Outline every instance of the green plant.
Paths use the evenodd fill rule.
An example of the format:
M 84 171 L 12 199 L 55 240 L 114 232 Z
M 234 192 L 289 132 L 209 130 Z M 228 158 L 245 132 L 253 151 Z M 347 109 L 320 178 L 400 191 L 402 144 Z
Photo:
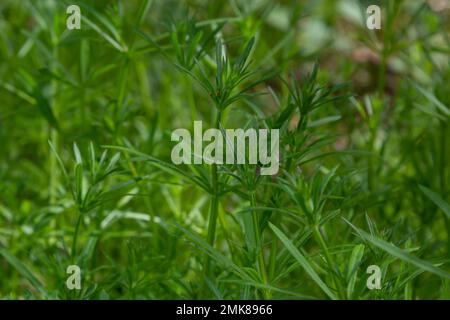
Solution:
M 82 13 L 81 30 L 66 30 L 66 1 L 5 1 L 0 2 L 0 243 L 0 298 L 10 299 L 449 299 L 450 202 L 449 137 L 450 103 L 448 94 L 450 45 L 448 11 L 440 11 L 423 1 L 378 1 L 383 10 L 382 30 L 369 32 L 364 25 L 366 1 L 213 1 L 206 6 L 204 1 L 75 1 Z M 260 175 L 261 164 L 173 164 L 171 134 L 177 128 L 191 128 L 198 119 L 207 127 L 220 129 L 226 140 L 225 129 L 280 129 L 279 172 L 273 176 Z M 67 266 L 75 264 L 82 268 L 82 290 L 66 288 Z M 368 267 L 374 265 L 381 269 L 381 289 L 371 290 L 366 286 Z

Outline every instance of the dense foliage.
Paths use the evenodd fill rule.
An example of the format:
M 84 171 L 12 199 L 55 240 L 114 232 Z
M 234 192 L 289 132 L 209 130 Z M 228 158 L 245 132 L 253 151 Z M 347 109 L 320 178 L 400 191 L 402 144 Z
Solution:
M 156 0 L 110 1 L 2 0 L 0 4 L 0 299 L 450 299 L 450 203 L 450 5 L 448 1 L 260 0 Z M 280 171 L 274 176 L 260 176 L 260 165 L 173 165 L 171 132 L 178 128 L 192 129 L 195 119 L 215 128 L 280 128 Z M 377 3 L 382 9 L 382 30 L 369 30 L 366 26 L 366 7 Z M 68 265 L 78 265 L 82 270 L 81 290 L 69 290 L 66 285 Z M 66 29 L 67 7 L 76 3 L 81 9 L 81 30 Z M 366 284 L 370 264 L 381 267 L 381 289 L 369 290 Z

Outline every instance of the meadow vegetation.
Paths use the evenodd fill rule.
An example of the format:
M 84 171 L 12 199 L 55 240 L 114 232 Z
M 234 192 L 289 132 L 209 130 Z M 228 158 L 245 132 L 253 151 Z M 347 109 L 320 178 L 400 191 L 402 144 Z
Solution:
M 1 0 L 0 9 L 0 299 L 450 299 L 450 3 L 439 1 L 269 0 L 132 0 L 73 0 Z M 194 131 L 194 121 L 202 121 L 204 129 L 279 129 L 279 171 L 273 175 L 261 175 L 261 163 L 173 164 L 171 132 L 181 127 Z M 366 8 L 373 3 L 382 7 L 382 30 L 366 29 Z M 67 6 L 78 4 L 82 15 L 80 31 L 66 29 Z M 81 290 L 69 290 L 66 285 L 68 265 L 78 265 L 82 270 Z M 366 269 L 375 264 L 382 270 L 381 289 L 368 290 Z

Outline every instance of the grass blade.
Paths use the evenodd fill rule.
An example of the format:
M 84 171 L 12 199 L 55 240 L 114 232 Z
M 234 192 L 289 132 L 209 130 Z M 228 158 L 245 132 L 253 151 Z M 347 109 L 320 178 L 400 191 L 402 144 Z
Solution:
M 49 297 L 49 294 L 45 290 L 43 285 L 33 273 L 19 260 L 13 255 L 4 249 L 0 249 L 0 255 L 4 257 L 6 261 L 31 283 L 31 285 L 35 288 L 42 294 L 46 297 Z
M 401 260 L 412 264 L 421 269 L 435 274 L 443 278 L 450 279 L 450 273 L 436 267 L 429 262 L 418 258 L 399 248 L 394 245 L 383 240 L 375 237 L 358 228 L 344 218 L 343 218 L 362 238 L 393 256 Z
M 438 194 L 433 191 L 432 190 L 420 185 L 419 187 L 424 194 L 434 203 L 444 212 L 446 216 L 450 219 L 450 205 Z
M 360 265 L 363 258 L 365 246 L 361 244 L 360 245 L 356 245 L 353 249 L 348 266 L 347 281 L 348 279 L 347 294 L 348 298 L 351 299 L 353 295 L 356 282 L 357 278 L 357 272 L 358 268 Z
M 449 116 L 450 116 L 450 111 L 442 102 L 437 99 L 435 95 L 430 92 L 427 91 L 418 85 L 414 83 L 413 82 L 413 86 L 435 106 L 446 115 Z
M 337 300 L 336 296 L 331 291 L 328 287 L 321 279 L 307 260 L 301 253 L 293 244 L 282 231 L 273 225 L 274 224 L 269 223 L 270 227 L 277 236 L 285 246 L 287 249 L 294 257 L 305 270 L 308 274 L 317 284 L 327 295 L 330 299 Z

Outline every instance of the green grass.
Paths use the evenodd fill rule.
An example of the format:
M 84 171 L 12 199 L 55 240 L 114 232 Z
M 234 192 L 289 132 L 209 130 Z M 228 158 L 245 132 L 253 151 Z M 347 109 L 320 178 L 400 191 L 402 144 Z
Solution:
M 450 10 L 436 11 L 424 1 L 374 1 L 383 8 L 382 31 L 369 31 L 365 26 L 365 8 L 373 2 L 348 0 L 284 1 L 164 1 L 160 0 L 108 1 L 4 0 L 0 4 L 0 299 L 450 299 L 450 97 L 447 90 L 450 79 Z M 280 129 L 280 171 L 274 176 L 259 175 L 259 165 L 174 165 L 171 160 L 171 132 L 179 127 L 191 130 L 196 119 L 212 129 Z M 66 6 L 77 3 L 82 13 L 81 30 L 66 30 Z M 81 290 L 68 290 L 66 268 L 74 263 L 82 269 Z M 368 266 L 377 265 L 382 270 L 381 290 L 367 289 Z

